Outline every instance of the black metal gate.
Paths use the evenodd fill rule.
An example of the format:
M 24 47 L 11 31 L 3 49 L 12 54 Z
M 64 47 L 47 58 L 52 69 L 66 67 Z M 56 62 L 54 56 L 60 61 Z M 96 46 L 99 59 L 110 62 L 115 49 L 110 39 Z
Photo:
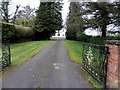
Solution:
M 6 68 L 4 67 L 10 66 L 11 62 L 10 57 L 10 45 L 8 41 L 4 41 L 3 43 L 2 41 L 2 48 L 1 46 L 2 50 L 1 48 L 0 59 L 0 67 L 1 65 L 0 70 L 1 71 L 2 71 Z
M 106 88 L 106 81 L 107 67 L 107 63 L 108 51 L 108 47 L 106 46 L 104 46 L 93 44 L 84 43 L 83 46 L 83 67 L 88 73 L 89 71 L 89 75 L 90 73 L 96 80 L 102 84 L 103 88 Z

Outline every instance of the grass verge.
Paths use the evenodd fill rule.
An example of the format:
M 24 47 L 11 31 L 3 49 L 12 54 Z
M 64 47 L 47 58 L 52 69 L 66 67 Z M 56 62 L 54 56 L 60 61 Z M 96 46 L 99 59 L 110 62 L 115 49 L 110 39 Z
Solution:
M 80 64 L 82 64 L 82 51 L 83 43 L 81 42 L 69 40 L 65 40 L 65 46 L 67 49 L 71 59 L 72 60 L 77 63 Z
M 64 44 L 65 42 L 65 47 L 66 47 L 72 61 L 74 61 L 76 63 L 81 65 L 82 67 L 82 55 L 83 43 L 79 41 L 65 40 Z M 94 88 L 102 88 L 100 84 L 86 71 L 83 69 L 83 75 L 84 73 L 89 82 L 92 86 Z
M 11 47 L 11 63 L 12 61 L 11 66 L 18 66 L 22 64 L 23 63 L 36 54 L 51 43 L 52 42 L 54 41 L 29 41 L 31 42 L 27 42 L 21 43 L 13 44 L 9 47 Z

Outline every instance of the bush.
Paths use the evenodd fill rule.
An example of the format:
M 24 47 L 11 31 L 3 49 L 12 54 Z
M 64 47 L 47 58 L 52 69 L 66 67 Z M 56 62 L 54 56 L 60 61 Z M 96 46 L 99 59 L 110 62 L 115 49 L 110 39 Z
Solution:
M 104 41 L 105 41 L 102 37 L 98 36 L 93 36 L 95 37 L 91 37 L 89 43 L 95 44 L 104 45 L 105 44 Z
M 2 25 L 2 31 L 1 29 L 2 33 L 2 39 L 5 40 L 10 40 L 14 37 L 15 33 L 15 25 L 13 24 L 2 22 L 0 22 L 0 25 Z
M 25 27 L 18 25 L 16 25 L 4 22 L 0 22 L 0 24 L 2 27 L 0 31 L 1 31 L 0 34 L 2 31 L 2 40 L 5 40 L 3 41 L 8 40 L 11 42 L 15 42 L 18 41 L 22 39 L 24 40 L 27 39 L 31 39 L 31 41 L 34 34 L 33 30 L 29 27 Z
M 71 40 L 76 40 L 76 32 L 74 31 L 67 31 L 66 34 L 66 39 Z
M 16 34 L 15 37 L 18 38 L 32 38 L 32 37 L 34 34 L 33 30 L 29 27 L 25 27 L 20 25 L 15 25 L 16 30 Z
M 108 40 L 120 40 L 120 36 L 109 36 L 105 39 Z
M 85 35 L 86 34 L 81 34 L 78 38 L 77 36 L 77 40 L 82 41 L 88 43 L 89 43 L 91 36 Z

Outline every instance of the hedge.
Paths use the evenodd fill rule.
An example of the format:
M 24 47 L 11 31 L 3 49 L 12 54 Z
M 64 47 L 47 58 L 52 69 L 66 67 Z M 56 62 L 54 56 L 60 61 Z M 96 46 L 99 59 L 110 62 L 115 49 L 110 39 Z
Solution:
M 109 36 L 105 39 L 108 40 L 120 40 L 120 36 Z
M 15 42 L 19 40 L 20 39 L 25 39 L 32 38 L 34 34 L 33 30 L 29 27 L 19 26 L 21 25 L 16 25 L 4 22 L 0 22 L 0 26 L 2 26 L 1 30 L 0 31 L 2 31 L 2 40 L 8 40 L 12 42 Z
M 99 36 L 93 36 L 92 38 L 91 36 L 89 43 L 95 44 L 104 45 L 105 43 L 105 39 Z
M 9 40 L 13 37 L 15 36 L 15 25 L 13 24 L 8 23 L 4 22 L 0 22 L 1 27 L 2 26 L 1 30 L 2 28 L 1 32 L 2 30 L 2 39 L 5 40 Z

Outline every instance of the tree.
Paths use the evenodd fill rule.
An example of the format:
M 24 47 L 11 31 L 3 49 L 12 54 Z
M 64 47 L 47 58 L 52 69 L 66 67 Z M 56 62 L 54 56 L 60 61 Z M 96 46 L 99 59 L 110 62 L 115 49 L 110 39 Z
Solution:
M 12 0 L 2 0 L 1 5 L 1 12 L 2 20 L 5 22 L 10 22 L 10 19 L 12 23 L 15 23 L 16 15 L 20 6 L 21 5 L 17 5 L 16 7 L 16 10 L 12 18 L 11 19 L 12 14 L 9 14 L 9 8 L 8 8 L 10 4 L 10 1 Z
M 15 20 L 16 24 L 25 26 L 30 27 L 32 28 L 34 24 L 35 12 L 36 9 L 35 8 L 31 8 L 28 4 L 27 6 L 23 7 L 23 9 L 18 11 L 18 13 L 16 17 L 16 22 Z M 24 24 L 23 25 L 23 23 L 24 23 Z
M 62 27 L 62 17 L 61 13 L 62 7 L 60 2 L 56 2 L 56 1 L 54 2 L 41 2 L 38 10 L 37 13 L 36 21 L 35 26 L 35 35 L 36 39 L 50 39 L 50 37 L 54 34 L 55 34 L 56 29 L 57 30 L 60 30 Z
M 30 19 L 35 16 L 35 11 L 36 9 L 35 8 L 31 8 L 30 5 L 26 5 L 28 6 L 23 7 L 23 9 L 18 11 L 17 18 L 22 18 L 20 17 L 24 18 L 23 17 L 27 19 Z
M 102 37 L 104 38 L 106 37 L 107 27 L 108 25 L 113 24 L 116 26 L 119 26 L 120 24 L 120 2 L 112 2 L 114 3 L 108 2 L 86 2 L 88 3 L 84 3 L 84 8 L 85 6 L 84 11 L 84 15 L 89 16 L 87 15 L 91 15 L 91 17 L 89 18 L 85 18 L 89 25 L 88 26 L 90 27 L 99 29 L 102 33 Z
M 71 2 L 70 5 L 69 10 L 70 8 L 70 10 L 67 21 L 66 25 L 67 23 L 67 28 L 66 37 L 69 39 L 74 39 L 74 40 L 78 39 L 80 35 L 84 32 L 85 28 L 85 19 L 84 21 L 82 17 L 83 13 L 81 11 L 81 4 L 78 2 Z

